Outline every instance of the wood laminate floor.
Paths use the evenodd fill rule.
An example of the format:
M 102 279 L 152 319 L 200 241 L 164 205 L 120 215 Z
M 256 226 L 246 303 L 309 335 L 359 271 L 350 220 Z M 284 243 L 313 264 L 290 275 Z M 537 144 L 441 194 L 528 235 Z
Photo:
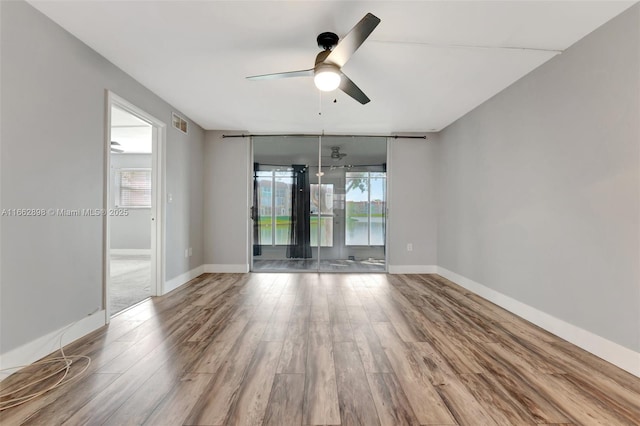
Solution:
M 640 379 L 635 377 L 534 326 L 436 275 L 332 274 L 204 274 L 170 295 L 151 299 L 115 317 L 109 325 L 66 347 L 67 354 L 84 354 L 93 358 L 89 369 L 81 378 L 22 406 L 0 412 L 1 425 L 261 425 L 571 425 L 640 425 Z M 44 369 L 30 367 L 0 383 L 3 393 L 18 389 L 24 381 L 46 374 Z M 26 391 L 16 390 L 14 397 Z

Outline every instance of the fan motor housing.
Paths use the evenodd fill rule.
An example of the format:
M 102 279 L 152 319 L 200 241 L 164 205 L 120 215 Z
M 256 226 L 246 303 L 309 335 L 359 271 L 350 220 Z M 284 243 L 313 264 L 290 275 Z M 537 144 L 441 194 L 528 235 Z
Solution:
M 323 32 L 317 36 L 317 45 L 325 50 L 330 50 L 338 44 L 339 38 L 335 33 L 331 32 Z

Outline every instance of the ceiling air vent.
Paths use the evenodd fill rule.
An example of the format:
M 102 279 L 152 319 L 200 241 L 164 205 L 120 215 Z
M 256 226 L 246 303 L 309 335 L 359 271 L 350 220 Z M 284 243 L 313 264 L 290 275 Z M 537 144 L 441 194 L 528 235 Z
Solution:
M 186 119 L 185 119 L 179 115 L 174 112 L 173 114 L 172 112 L 172 119 L 173 127 L 177 129 L 186 134 L 188 133 L 188 127 Z

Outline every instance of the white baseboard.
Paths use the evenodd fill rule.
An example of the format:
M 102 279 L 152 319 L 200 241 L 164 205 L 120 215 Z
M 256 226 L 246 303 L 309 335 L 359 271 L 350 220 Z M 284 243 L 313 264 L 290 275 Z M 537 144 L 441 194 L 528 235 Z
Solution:
M 204 273 L 247 273 L 249 272 L 249 264 L 205 264 L 204 267 Z
M 388 274 L 432 274 L 437 273 L 438 268 L 434 265 L 391 265 L 391 263 L 388 267 Z
M 193 279 L 204 273 L 204 264 L 169 280 L 164 283 L 163 295 L 168 293 L 187 283 L 188 282 Z
M 4 379 L 21 367 L 28 365 L 60 349 L 60 338 L 62 334 L 62 346 L 66 345 L 92 332 L 106 324 L 106 313 L 103 309 L 83 318 L 72 325 L 68 325 L 43 336 L 5 353 L 0 354 L 0 369 L 11 369 L 7 371 L 0 372 L 0 380 Z
M 636 376 L 640 377 L 640 354 L 630 349 L 564 321 L 483 285 L 472 280 L 441 267 L 437 267 L 438 274 L 515 314 L 527 320 L 585 350 L 621 368 Z
M 111 255 L 149 255 L 151 254 L 151 250 L 149 249 L 111 249 L 110 252 Z
M 249 273 L 249 264 L 206 264 L 197 267 L 176 277 L 166 281 L 163 290 L 163 294 L 166 294 L 174 290 L 200 275 L 204 273 Z

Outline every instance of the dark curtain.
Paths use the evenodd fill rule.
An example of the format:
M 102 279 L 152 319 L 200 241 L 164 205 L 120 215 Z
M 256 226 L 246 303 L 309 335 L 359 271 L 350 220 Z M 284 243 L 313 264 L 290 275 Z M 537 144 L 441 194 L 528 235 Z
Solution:
M 259 189 L 258 179 L 259 163 L 254 163 L 253 199 L 252 215 L 253 223 L 253 255 L 258 256 L 262 254 L 262 248 L 260 242 L 260 220 L 259 213 L 260 209 L 259 202 Z
M 310 185 L 307 165 L 293 165 L 293 175 L 292 196 L 291 198 L 292 206 L 290 236 L 290 244 L 287 249 L 287 258 L 312 258 L 312 252 L 310 242 Z

